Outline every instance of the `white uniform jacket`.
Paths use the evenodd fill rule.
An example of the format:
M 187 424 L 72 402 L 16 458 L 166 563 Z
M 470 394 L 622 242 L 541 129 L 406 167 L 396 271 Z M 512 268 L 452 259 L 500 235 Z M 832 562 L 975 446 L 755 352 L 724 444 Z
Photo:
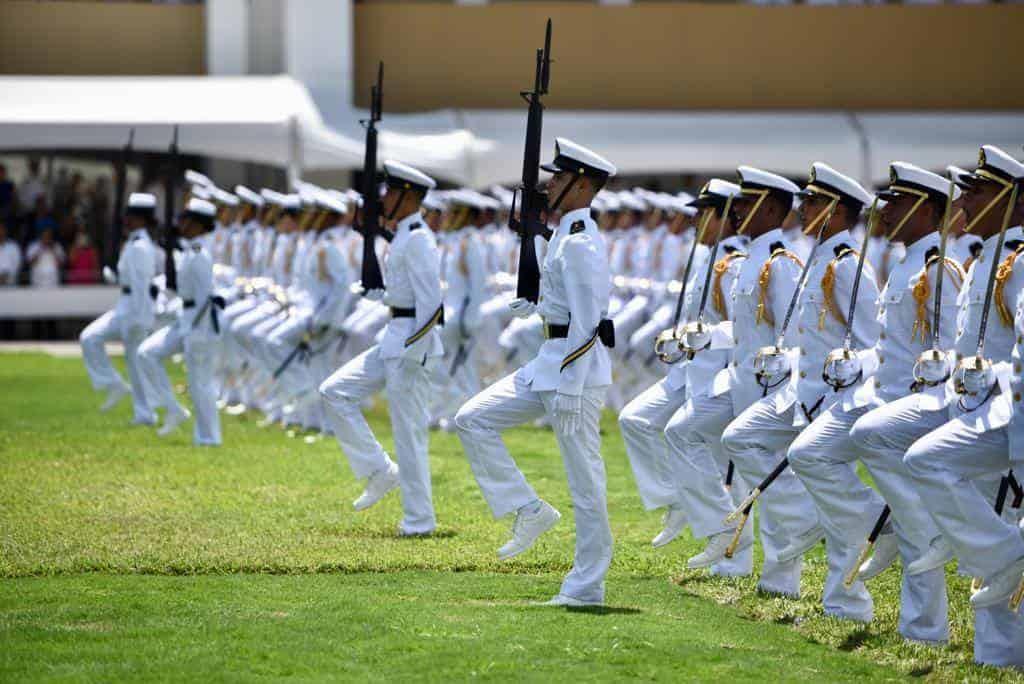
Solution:
M 178 293 L 182 299 L 184 307 L 177 321 L 183 336 L 210 336 L 217 333 L 213 320 L 221 314 L 213 300 L 213 259 L 200 238 L 194 240 L 182 240 L 182 256 L 178 270 Z
M 422 220 L 420 213 L 416 212 L 399 221 L 384 267 L 385 291 L 384 303 L 392 308 L 415 309 L 415 317 L 392 317 L 386 327 L 380 342 L 380 355 L 382 359 L 403 358 L 420 360 L 443 355 L 443 347 L 437 326 L 442 324 L 443 312 L 440 277 L 440 256 L 435 236 Z
M 789 408 L 795 400 L 799 404 L 794 414 L 794 425 L 803 426 L 810 422 L 805 411 L 815 416 L 834 402 L 837 397 L 833 388 L 824 382 L 822 374 L 826 357 L 832 350 L 843 347 L 853 286 L 857 271 L 858 255 L 854 250 L 852 237 L 848 231 L 842 231 L 820 243 L 809 269 L 805 287 L 800 297 L 796 319 L 799 360 L 789 388 L 778 395 L 777 406 L 780 412 Z M 878 339 L 880 327 L 877 318 L 878 285 L 871 265 L 866 263 L 858 291 L 858 300 L 852 328 L 852 349 L 861 350 L 872 348 Z
M 781 330 L 787 308 L 800 276 L 802 265 L 789 248 L 781 229 L 774 229 L 753 240 L 733 285 L 731 297 L 731 311 L 733 318 L 734 344 L 729 367 L 715 378 L 712 393 L 714 397 L 729 390 L 736 415 L 761 398 L 764 392 L 754 376 L 754 358 L 761 347 L 774 345 Z M 726 376 L 729 383 L 723 382 Z
M 122 291 L 115 308 L 115 315 L 123 321 L 122 325 L 139 326 L 149 329 L 154 323 L 154 303 L 150 293 L 150 286 L 155 273 L 153 244 L 145 229 L 138 229 L 130 234 L 122 249 L 117 266 L 117 280 Z
M 557 390 L 561 394 L 577 396 L 586 388 L 611 385 L 611 365 L 608 351 L 599 339 L 599 325 L 607 316 L 611 285 L 604 239 L 591 217 L 589 207 L 565 213 L 550 241 L 541 269 L 540 299 L 538 312 L 547 324 L 569 325 L 568 338 L 545 339 L 536 357 L 519 371 L 521 377 L 537 392 Z

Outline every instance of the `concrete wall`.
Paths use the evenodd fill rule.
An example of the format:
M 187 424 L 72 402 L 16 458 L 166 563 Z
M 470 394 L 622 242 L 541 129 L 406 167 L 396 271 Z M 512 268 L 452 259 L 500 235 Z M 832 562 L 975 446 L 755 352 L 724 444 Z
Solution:
M 202 5 L 158 5 L 127 3 L 68 2 L 35 2 L 27 0 L 3 0 L 0 4 L 0 74 L 70 75 L 189 75 L 206 73 L 204 9 Z
M 630 6 L 604 6 L 587 2 L 508 2 L 478 7 L 414 1 L 355 4 L 356 101 L 364 107 L 378 58 L 386 61 L 388 109 L 408 110 L 442 108 L 507 108 L 520 106 L 518 91 L 532 85 L 534 50 L 542 45 L 545 18 L 554 18 L 552 93 L 547 101 L 552 107 L 590 109 L 1024 109 L 1024 5 L 767 6 L 673 2 L 640 3 Z

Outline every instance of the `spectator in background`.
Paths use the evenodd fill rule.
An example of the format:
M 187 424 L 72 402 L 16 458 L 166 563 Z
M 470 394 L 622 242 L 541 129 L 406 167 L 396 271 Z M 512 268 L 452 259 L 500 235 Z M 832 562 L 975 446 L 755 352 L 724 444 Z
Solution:
M 28 174 L 25 178 L 18 186 L 17 193 L 19 206 L 26 212 L 37 206 L 37 202 L 41 197 L 45 203 L 46 197 L 46 187 L 40 174 L 40 165 L 38 159 L 30 159 L 28 163 Z
M 22 256 L 21 250 L 16 241 L 9 238 L 6 219 L 0 212 L 0 287 L 8 287 L 17 285 L 21 266 Z
M 49 210 L 45 196 L 38 196 L 32 210 L 26 217 L 25 224 L 26 231 L 24 237 L 26 242 L 33 242 L 40 238 L 44 230 L 50 230 L 53 234 L 57 229 L 57 224 L 52 214 Z
M 81 225 L 77 225 L 75 234 L 68 258 L 68 266 L 66 274 L 66 280 L 68 284 L 93 284 L 99 282 L 100 261 L 98 252 L 91 242 L 90 238 Z
M 8 178 L 6 166 L 0 163 L 0 221 L 14 219 L 16 210 L 16 189 L 13 182 Z
M 54 231 L 52 227 L 45 227 L 39 234 L 39 238 L 29 246 L 26 252 L 26 257 L 30 271 L 30 284 L 34 287 L 56 287 L 60 285 L 60 271 L 66 260 L 64 249 L 54 240 Z

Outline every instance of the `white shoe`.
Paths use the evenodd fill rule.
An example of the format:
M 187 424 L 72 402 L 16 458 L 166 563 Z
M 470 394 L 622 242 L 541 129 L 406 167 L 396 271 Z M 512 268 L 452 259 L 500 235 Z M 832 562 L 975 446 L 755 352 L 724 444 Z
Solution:
M 970 602 L 973 607 L 980 608 L 1006 603 L 1010 597 L 1018 587 L 1024 573 L 1024 558 L 1020 558 L 1006 568 L 993 575 L 992 579 L 987 579 L 984 586 L 970 597 Z
M 577 607 L 600 606 L 604 603 L 600 601 L 585 601 L 557 593 L 556 596 L 540 605 L 546 606 L 563 607 Z
M 167 436 L 174 432 L 180 425 L 190 418 L 191 414 L 187 409 L 176 409 L 168 411 L 162 427 L 158 430 L 157 435 L 161 437 Z
M 653 547 L 658 548 L 666 545 L 676 539 L 686 525 L 687 521 L 685 511 L 682 509 L 671 505 L 666 511 L 663 518 L 663 528 L 651 542 Z
M 130 391 L 127 385 L 121 383 L 109 389 L 107 397 L 100 409 L 101 412 L 107 412 L 114 408 L 122 399 L 128 395 Z
M 955 557 L 955 553 L 951 546 L 946 542 L 945 538 L 940 536 L 933 540 L 928 551 L 922 556 L 908 565 L 905 572 L 909 575 L 917 575 L 943 566 Z
M 353 504 L 355 510 L 360 511 L 370 508 L 378 502 L 388 493 L 399 486 L 399 469 L 397 464 L 391 462 L 388 466 L 379 470 L 370 476 L 363 492 Z
M 226 409 L 226 414 L 233 416 L 238 416 L 243 414 L 247 411 L 247 407 L 241 403 L 237 403 L 239 404 L 229 405 Z
M 549 504 L 541 500 L 539 512 L 531 514 L 522 509 L 518 510 L 512 529 L 512 538 L 496 552 L 501 560 L 507 560 L 524 552 L 533 546 L 539 536 L 555 525 L 560 519 L 560 513 Z
M 872 556 L 860 565 L 857 578 L 861 581 L 867 581 L 879 575 L 891 566 L 899 555 L 898 541 L 894 533 L 880 535 L 876 540 Z
M 698 569 L 708 567 L 724 559 L 727 550 L 735 534 L 735 527 L 715 534 L 710 537 L 704 551 L 699 554 L 687 560 L 687 569 Z M 734 553 L 744 550 L 753 544 L 753 534 L 748 524 L 741 534 L 740 541 Z
M 779 563 L 786 563 L 795 560 L 803 555 L 824 539 L 825 535 L 824 529 L 820 525 L 816 524 L 809 529 L 797 535 L 793 541 L 786 547 L 779 552 L 777 559 Z
M 404 527 L 403 523 L 399 523 L 397 529 L 398 536 L 405 538 L 425 537 L 434 533 L 434 527 L 427 530 L 410 530 Z

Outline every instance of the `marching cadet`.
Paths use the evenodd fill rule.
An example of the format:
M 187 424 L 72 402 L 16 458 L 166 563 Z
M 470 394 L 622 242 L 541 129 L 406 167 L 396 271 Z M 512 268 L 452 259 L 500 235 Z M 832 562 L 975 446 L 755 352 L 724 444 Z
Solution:
M 473 356 L 474 340 L 481 321 L 481 306 L 487 294 L 484 245 L 480 226 L 481 218 L 487 206 L 486 199 L 471 191 L 452 191 L 447 196 L 453 223 L 442 241 L 442 277 L 446 285 L 445 298 L 445 325 L 441 333 L 446 356 L 438 368 L 439 373 L 438 400 L 433 418 L 446 431 L 454 431 L 452 419 L 462 404 L 480 391 L 480 382 Z
M 553 174 L 547 184 L 551 211 L 561 211 L 561 219 L 550 239 L 541 270 L 539 307 L 521 298 L 512 303 L 513 312 L 522 318 L 538 311 L 544 320 L 546 338 L 536 358 L 467 402 L 456 415 L 456 427 L 480 489 L 496 518 L 516 513 L 511 540 L 498 550 L 499 557 L 507 560 L 527 550 L 560 519 L 560 514 L 534 492 L 504 446 L 499 431 L 546 415 L 550 417 L 565 466 L 578 529 L 573 567 L 549 605 L 576 606 L 601 604 L 604 599 L 604 581 L 612 556 L 612 539 L 607 510 L 605 469 L 600 454 L 599 419 L 605 393 L 611 381 L 611 365 L 607 346 L 614 345 L 614 333 L 607 315 L 610 285 L 606 246 L 591 216 L 591 201 L 617 169 L 612 164 L 592 151 L 563 138 L 557 138 L 554 162 L 540 167 Z
M 669 454 L 663 431 L 671 418 L 690 397 L 700 396 L 714 374 L 726 366 L 728 352 L 708 351 L 690 359 L 683 357 L 672 363 L 665 378 L 656 383 L 630 402 L 619 415 L 619 422 L 628 457 L 642 502 L 646 510 L 665 508 L 663 528 L 652 541 L 653 547 L 661 547 L 673 541 L 686 525 L 687 513 L 686 489 L 683 483 L 690 474 L 681 459 Z M 731 255 L 738 252 L 741 242 L 739 238 L 732 236 L 732 227 L 727 216 L 723 216 L 727 199 L 739 193 L 739 186 L 719 179 L 712 179 L 689 205 L 702 211 L 704 227 L 700 240 L 692 247 L 695 251 L 686 283 L 682 308 L 683 321 L 696 321 L 711 253 L 710 247 L 721 237 L 723 241 L 720 253 L 728 263 L 734 259 Z M 721 321 L 722 311 L 713 307 L 708 312 L 708 323 Z M 724 286 L 719 278 L 714 286 L 729 288 L 731 279 Z M 663 360 L 670 361 L 673 355 L 665 354 Z M 661 326 L 672 325 L 671 317 Z
M 959 398 L 941 424 L 911 445 L 903 459 L 924 504 L 938 526 L 938 533 L 927 555 L 911 566 L 910 571 L 940 566 L 957 556 L 961 567 L 983 579 L 982 586 L 970 599 L 976 613 L 975 660 L 992 664 L 1024 664 L 1024 620 L 1006 610 L 1006 603 L 1024 574 L 1024 541 L 1017 526 L 1005 521 L 994 511 L 995 485 L 1011 466 L 1007 429 L 1011 411 L 1006 409 L 1020 403 L 1001 367 L 1008 366 L 1020 338 L 1015 338 L 1014 315 L 1016 301 L 1024 286 L 1024 263 L 1017 258 L 1024 240 L 1020 223 L 1024 215 L 1024 199 L 1018 194 L 1024 185 L 1024 165 L 994 146 L 982 146 L 979 164 L 974 173 L 962 177 L 965 210 L 975 233 L 986 241 L 968 276 L 968 301 L 959 324 L 956 350 L 959 363 L 953 378 Z M 1010 401 L 994 401 L 1002 390 L 1011 393 Z M 1020 379 L 1020 360 L 1011 375 Z M 994 275 L 994 289 L 988 289 Z
M 736 417 L 764 397 L 772 400 L 785 381 L 758 382 L 754 362 L 759 349 L 775 345 L 782 330 L 788 308 L 800 278 L 802 264 L 791 251 L 780 227 L 790 210 L 799 187 L 779 175 L 742 165 L 738 170 L 741 191 L 732 206 L 737 232 L 752 239 L 731 291 L 731 308 L 734 343 L 728 368 L 716 375 L 708 396 L 684 405 L 666 427 L 666 436 L 676 455 L 684 458 L 724 447 L 723 431 Z M 788 470 L 782 473 L 774 486 L 783 485 L 777 490 L 764 493 L 759 521 L 765 557 L 758 586 L 763 591 L 792 596 L 799 596 L 800 560 L 780 561 L 779 553 L 796 531 L 815 527 L 814 509 L 796 476 Z M 693 479 L 702 486 L 687 486 L 695 504 L 689 512 L 691 527 L 709 538 L 705 550 L 688 561 L 688 567 L 702 569 L 723 559 L 736 533 L 736 524 L 724 521 L 732 510 L 733 500 L 720 482 L 706 476 L 715 470 L 702 463 L 689 464 L 695 474 L 704 473 L 706 477 Z M 749 483 L 760 481 L 766 464 L 750 459 L 733 463 L 737 473 Z M 732 554 L 746 550 L 753 544 L 753 536 L 744 524 Z M 715 455 L 719 464 L 737 460 L 735 448 Z M 764 461 L 773 460 L 774 452 L 757 455 Z
M 437 525 L 432 502 L 428 448 L 429 398 L 432 371 L 443 353 L 439 325 L 444 325 L 440 278 L 440 259 L 434 234 L 423 222 L 419 209 L 425 194 L 436 186 L 434 180 L 412 167 L 392 160 L 384 163 L 387 192 L 380 202 L 383 215 L 394 233 L 384 271 L 385 291 L 367 291 L 367 297 L 384 300 L 392 314 L 379 343 L 345 365 L 320 385 L 328 421 L 357 478 L 368 480 L 364 493 L 353 503 L 357 511 L 371 507 L 395 487 L 400 487 L 404 515 L 397 532 L 403 536 L 431 534 Z M 391 460 L 373 434 L 362 413 L 361 402 L 384 388 L 389 404 L 397 464 Z
M 802 301 L 798 332 L 804 332 L 817 321 L 817 335 L 800 335 L 799 401 L 802 407 L 821 405 L 798 435 L 787 452 L 790 465 L 815 502 L 826 543 L 827 570 L 823 599 L 826 614 L 867 623 L 873 618 L 873 602 L 862 582 L 847 584 L 843 581 L 859 550 L 859 546 L 883 506 L 881 498 L 861 482 L 854 466 L 858 454 L 848 434 L 856 419 L 868 411 L 868 406 L 850 407 L 845 400 L 863 375 L 859 352 L 871 348 L 880 337 L 876 320 L 877 280 L 863 250 L 870 236 L 858 247 L 843 241 L 851 237 L 845 230 L 855 224 L 861 212 L 874 198 L 857 182 L 821 163 L 813 165 L 811 180 L 803 192 L 802 214 L 812 217 L 835 201 L 839 203 L 819 250 L 819 263 L 827 262 L 823 273 L 812 264 L 807 289 Z M 800 552 L 808 549 L 817 540 L 808 535 Z M 874 228 L 868 221 L 867 234 Z
M 315 390 L 330 374 L 323 364 L 328 356 L 325 352 L 349 309 L 352 296 L 350 289 L 353 278 L 339 244 L 328 236 L 328 230 L 338 225 L 348 212 L 344 200 L 321 191 L 315 198 L 323 213 L 315 221 L 313 229 L 318 237 L 313 248 L 298 269 L 295 303 L 290 317 L 270 333 L 268 348 L 272 378 L 283 386 L 284 401 L 289 403 L 300 398 L 299 412 L 308 410 L 320 399 Z
M 954 214 L 951 221 L 951 230 L 950 239 L 955 240 L 950 244 L 951 257 L 963 266 L 965 272 L 969 270 L 970 265 L 981 253 L 983 241 L 979 236 L 966 231 L 967 223 L 966 214 L 963 207 L 964 198 L 960 196 L 953 204 Z M 957 166 L 951 165 L 946 167 L 947 175 L 959 185 L 963 177 L 970 176 L 969 172 Z
M 156 198 L 148 193 L 132 193 L 127 202 L 124 219 L 126 238 L 118 261 L 116 278 L 122 292 L 114 309 L 105 313 L 86 327 L 80 336 L 84 362 L 94 389 L 109 392 L 101 411 L 109 411 L 130 391 L 133 396 L 133 424 L 153 425 L 157 420 L 146 394 L 148 388 L 138 362 L 139 347 L 152 328 L 154 321 L 154 308 L 150 290 L 155 271 L 154 245 L 147 230 L 156 224 L 155 212 Z M 125 360 L 131 384 L 130 388 L 112 366 L 104 346 L 106 341 L 121 340 L 125 348 Z
M 799 352 L 785 352 L 784 367 L 772 372 L 767 368 L 759 381 L 766 387 L 774 381 L 788 385 L 772 396 L 761 399 L 740 413 L 722 434 L 723 447 L 747 482 L 760 482 L 779 462 L 778 453 L 787 451 L 797 436 L 813 421 L 831 409 L 837 397 L 826 383 L 821 370 L 830 351 L 843 347 L 847 330 L 846 309 L 852 297 L 857 263 L 850 231 L 858 222 L 861 210 L 871 197 L 858 183 L 817 161 L 813 166 L 800 208 L 805 232 L 818 234 L 818 243 L 809 257 L 802 287 L 795 296 L 797 333 L 790 339 Z M 783 522 L 790 534 L 790 543 L 778 552 L 778 562 L 794 564 L 794 580 L 798 582 L 801 556 L 825 536 L 825 530 L 817 521 L 816 509 L 799 479 L 775 519 Z M 860 284 L 855 319 L 849 323 L 851 338 L 858 349 L 870 348 L 877 340 L 878 328 L 873 304 L 878 296 L 873 276 Z M 841 581 L 846 565 L 830 567 L 832 580 L 826 585 L 826 606 L 838 614 L 870 620 L 870 610 L 864 614 L 862 585 L 858 596 L 848 595 Z M 783 320 L 776 339 L 783 339 L 789 333 Z M 790 586 L 799 593 L 798 583 Z
M 928 644 L 945 643 L 949 636 L 945 574 L 940 564 L 920 572 L 910 572 L 913 563 L 925 555 L 937 531 L 903 462 L 903 454 L 916 438 L 942 423 L 946 414 L 945 381 L 949 374 L 941 351 L 939 369 L 922 371 L 921 359 L 936 344 L 942 351 L 952 347 L 957 316 L 957 299 L 967 293 L 963 286 L 963 274 L 953 259 L 945 258 L 939 330 L 935 331 L 933 315 L 939 264 L 940 229 L 950 188 L 949 180 L 910 164 L 894 161 L 890 166 L 890 184 L 878 197 L 886 202 L 880 214 L 883 224 L 890 226 L 890 239 L 907 244 L 904 258 L 892 264 L 886 286 L 880 298 L 879 319 L 883 328 L 875 348 L 877 370 L 854 391 L 849 410 L 869 409 L 854 424 L 849 437 L 890 510 L 893 522 L 876 538 L 874 555 L 859 568 L 851 569 L 862 582 L 878 575 L 901 556 L 903 565 L 899 630 L 907 640 Z M 841 505 L 841 498 L 825 507 Z M 856 491 L 852 481 L 847 491 Z M 863 513 L 871 516 L 869 505 Z M 847 524 L 857 526 L 852 517 Z M 830 489 L 828 483 L 818 485 Z

